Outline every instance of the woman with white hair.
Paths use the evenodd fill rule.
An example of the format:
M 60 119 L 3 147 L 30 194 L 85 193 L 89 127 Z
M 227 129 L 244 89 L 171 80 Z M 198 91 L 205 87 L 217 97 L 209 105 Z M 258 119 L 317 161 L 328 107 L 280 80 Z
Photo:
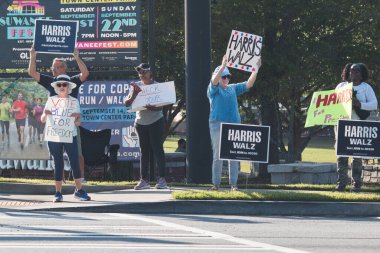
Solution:
M 52 118 L 52 126 L 50 130 L 46 129 L 46 131 L 54 132 L 54 128 L 55 124 L 61 125 L 62 121 L 70 130 L 72 141 L 71 143 L 63 142 L 59 137 L 57 141 L 48 141 L 48 145 L 50 153 L 53 156 L 55 171 L 54 175 L 55 179 L 55 185 L 56 191 L 53 202 L 59 202 L 63 201 L 62 191 L 63 175 L 64 164 L 63 155 L 63 150 L 65 150 L 69 159 L 76 187 L 74 194 L 74 197 L 83 201 L 87 201 L 91 199 L 82 188 L 81 175 L 79 167 L 79 159 L 77 141 L 77 128 L 80 124 L 80 105 L 78 99 L 70 96 L 69 95 L 76 86 L 76 84 L 70 81 L 70 77 L 66 75 L 59 75 L 56 81 L 50 84 L 58 95 L 49 97 L 40 120 L 44 123 L 47 121 L 49 116 Z M 67 118 L 75 117 L 74 122 Z M 56 135 L 59 135 L 59 131 L 57 131 Z
M 227 56 L 224 55 L 221 65 L 216 68 L 213 74 L 207 90 L 207 95 L 209 99 L 210 105 L 209 126 L 213 152 L 212 175 L 212 183 L 213 185 L 210 190 L 218 190 L 220 186 L 222 170 L 222 160 L 219 159 L 220 133 L 221 127 L 221 123 L 240 123 L 241 121 L 238 105 L 237 96 L 238 96 L 248 91 L 253 85 L 256 79 L 258 70 L 254 71 L 246 82 L 231 84 L 229 82 L 232 76 L 227 67 Z M 238 174 L 238 161 L 231 161 L 229 163 L 229 182 L 231 186 L 231 190 L 234 191 L 238 190 L 237 184 Z M 258 68 L 261 66 L 261 60 L 257 63 Z

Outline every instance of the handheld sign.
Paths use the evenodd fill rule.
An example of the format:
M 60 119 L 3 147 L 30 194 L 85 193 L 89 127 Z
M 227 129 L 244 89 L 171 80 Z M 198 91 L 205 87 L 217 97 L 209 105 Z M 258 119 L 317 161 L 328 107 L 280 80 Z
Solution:
M 159 83 L 139 86 L 142 90 L 137 96 L 132 104 L 131 109 L 128 110 L 128 112 L 134 112 L 144 110 L 146 110 L 146 105 L 149 104 L 155 106 L 162 106 L 175 103 L 176 101 L 176 96 L 174 82 L 170 80 L 170 82 Z
M 305 123 L 305 127 L 309 127 L 317 125 L 337 125 L 338 119 L 350 119 L 352 111 L 352 83 L 339 89 L 334 90 L 322 91 L 314 92 L 307 114 L 306 122 Z
M 261 58 L 262 41 L 262 37 L 256 35 L 238 31 L 232 30 L 226 53 L 228 61 L 227 66 L 229 67 L 238 69 L 250 72 L 258 72 L 257 61 Z
M 41 53 L 68 54 L 72 54 L 76 45 L 78 28 L 78 21 L 55 20 L 37 19 L 35 22 L 35 30 L 34 45 L 36 52 Z
M 338 125 L 337 148 L 337 156 L 350 156 L 366 158 L 380 158 L 380 122 L 376 121 L 347 120 L 339 120 Z
M 269 158 L 269 148 L 270 126 L 260 126 L 256 125 L 240 124 L 222 123 L 221 127 L 220 136 L 220 146 L 219 155 L 220 159 L 227 160 L 249 161 L 261 163 L 267 163 Z
M 51 111 L 51 115 L 48 115 L 45 127 L 45 141 L 69 143 L 73 143 L 73 134 L 76 128 L 75 123 L 74 125 L 75 118 L 70 116 L 74 113 L 79 113 L 79 104 L 77 100 L 72 98 L 49 97 L 49 98 L 46 104 L 45 109 Z

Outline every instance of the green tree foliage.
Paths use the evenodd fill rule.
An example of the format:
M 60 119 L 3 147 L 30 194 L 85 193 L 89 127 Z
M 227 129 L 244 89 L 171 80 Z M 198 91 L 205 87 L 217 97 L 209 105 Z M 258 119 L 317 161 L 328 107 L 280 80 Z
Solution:
M 323 128 L 317 127 L 307 129 L 303 128 L 308 107 L 313 91 L 333 89 L 340 81 L 340 73 L 346 62 L 364 62 L 369 68 L 371 77 L 370 82 L 378 95 L 380 76 L 380 60 L 378 56 L 380 19 L 380 2 L 375 0 L 364 1 L 322 0 L 211 0 L 212 14 L 212 67 L 220 65 L 232 29 L 264 36 L 262 55 L 263 65 L 253 89 L 241 99 L 242 113 L 249 122 L 254 123 L 258 120 L 250 109 L 254 106 L 259 107 L 262 124 L 271 126 L 271 137 L 270 164 L 279 162 L 280 152 L 288 162 L 301 159 L 301 154 L 311 137 Z M 164 79 L 175 80 L 180 97 L 184 99 L 184 30 L 183 1 L 156 0 L 157 66 L 157 76 Z M 232 70 L 233 82 L 246 80 L 249 75 L 245 72 Z M 284 148 L 283 137 L 287 138 L 288 149 Z
M 234 29 L 264 36 L 264 44 L 262 52 L 263 66 L 260 71 L 258 80 L 251 92 L 248 99 L 255 101 L 260 108 L 262 123 L 272 127 L 271 150 L 271 164 L 279 161 L 276 153 L 282 149 L 288 161 L 298 160 L 312 135 L 321 130 L 321 128 L 304 129 L 305 110 L 309 104 L 313 92 L 319 90 L 333 89 L 340 80 L 341 68 L 348 62 L 365 62 L 371 70 L 372 84 L 378 83 L 379 75 L 379 60 L 376 54 L 379 43 L 379 36 L 377 32 L 380 22 L 378 13 L 380 9 L 380 3 L 376 1 L 328 1 L 276 0 L 248 1 L 214 0 L 213 5 L 212 27 L 213 49 L 213 59 L 218 62 L 224 52 L 230 31 Z M 288 140 L 288 151 L 284 147 L 282 142 L 283 128 L 288 132 L 284 135 Z M 241 78 L 235 73 L 236 79 Z

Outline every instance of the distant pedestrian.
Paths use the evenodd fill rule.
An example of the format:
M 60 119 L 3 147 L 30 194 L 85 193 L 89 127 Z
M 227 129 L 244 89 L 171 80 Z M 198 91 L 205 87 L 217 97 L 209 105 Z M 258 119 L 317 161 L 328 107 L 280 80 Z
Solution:
M 11 105 L 10 104 L 8 101 L 8 99 L 7 95 L 3 94 L 2 99 L 0 105 L 0 116 L 1 136 L 1 141 L 3 141 L 7 140 L 8 145 L 9 147 L 10 141 L 9 136 L 10 116 Z
M 177 142 L 177 150 L 176 148 L 175 152 L 184 152 L 185 154 L 186 150 L 186 140 L 182 138 L 180 138 Z
M 23 95 L 22 93 L 18 93 L 18 98 L 13 103 L 11 110 L 14 114 L 16 125 L 18 137 L 18 142 L 19 140 L 21 150 L 25 149 L 24 148 L 24 131 L 26 123 L 27 113 L 27 104 L 25 100 L 23 100 Z

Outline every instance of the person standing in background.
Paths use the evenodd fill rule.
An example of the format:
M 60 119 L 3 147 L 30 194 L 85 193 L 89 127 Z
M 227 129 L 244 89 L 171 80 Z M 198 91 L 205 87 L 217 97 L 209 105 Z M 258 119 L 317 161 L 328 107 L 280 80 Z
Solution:
M 42 104 L 42 100 L 41 98 L 37 98 L 37 103 L 33 109 L 33 115 L 35 119 L 36 123 L 36 128 L 38 135 L 39 146 L 42 148 L 42 144 L 43 138 L 44 128 L 45 124 L 41 121 L 41 117 L 44 110 L 44 106 Z
M 0 116 L 1 136 L 1 140 L 4 141 L 5 141 L 5 134 L 7 138 L 6 138 L 9 148 L 10 140 L 9 133 L 10 119 L 10 115 L 11 105 L 8 101 L 8 99 L 7 95 L 3 94 L 2 99 L 0 105 Z
M 25 149 L 24 148 L 24 130 L 26 122 L 27 114 L 27 104 L 25 100 L 23 100 L 23 96 L 22 93 L 18 93 L 18 98 L 13 103 L 11 110 L 14 114 L 18 136 L 18 142 L 19 140 L 21 150 Z

